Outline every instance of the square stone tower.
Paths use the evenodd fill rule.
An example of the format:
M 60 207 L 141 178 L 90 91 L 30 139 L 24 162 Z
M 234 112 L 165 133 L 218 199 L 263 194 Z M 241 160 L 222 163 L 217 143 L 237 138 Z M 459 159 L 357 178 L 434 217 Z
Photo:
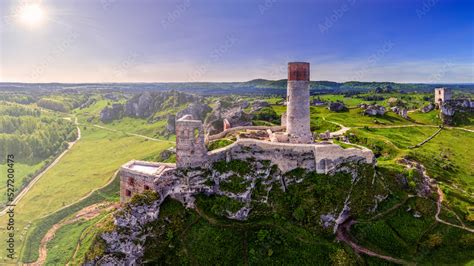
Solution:
M 288 65 L 287 101 L 286 125 L 287 129 L 286 128 L 291 143 L 313 143 L 313 137 L 310 128 L 310 105 L 309 101 L 310 71 L 310 64 L 306 62 L 289 62 Z
M 435 88 L 435 105 L 437 105 L 439 107 L 445 102 L 451 99 L 452 95 L 452 93 L 450 89 L 446 88 Z
M 186 115 L 176 121 L 176 164 L 177 168 L 197 167 L 204 166 L 207 162 L 207 149 L 205 145 L 204 133 L 202 123 L 200 120 L 193 120 L 192 115 Z

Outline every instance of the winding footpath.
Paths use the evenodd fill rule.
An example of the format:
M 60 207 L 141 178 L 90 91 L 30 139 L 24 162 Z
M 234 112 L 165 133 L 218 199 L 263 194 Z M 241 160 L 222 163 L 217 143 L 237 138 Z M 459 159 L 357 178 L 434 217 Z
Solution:
M 79 127 L 77 126 L 78 124 L 77 117 L 76 117 L 74 122 L 76 126 L 78 134 L 77 138 L 73 142 L 69 142 L 68 144 L 68 148 L 61 153 L 52 163 L 41 172 L 33 179 L 29 182 L 27 186 L 15 197 L 13 201 L 8 204 L 10 205 L 16 205 L 28 192 L 39 180 L 39 179 L 53 167 L 63 158 L 65 154 L 69 152 L 74 145 L 81 139 L 81 131 Z M 0 216 L 3 216 L 9 208 L 9 206 L 7 206 L 0 212 Z
M 337 239 L 347 244 L 356 251 L 356 252 L 365 254 L 369 256 L 376 257 L 395 263 L 400 264 L 414 264 L 407 261 L 389 256 L 380 254 L 363 247 L 352 241 L 349 235 L 349 231 L 351 226 L 355 223 L 357 223 L 353 220 L 347 220 L 337 228 L 336 235 Z
M 394 263 L 401 264 L 415 264 L 415 263 L 396 258 L 378 253 L 368 249 L 358 244 L 353 241 L 350 235 L 350 229 L 353 224 L 357 223 L 356 221 L 351 219 L 347 219 L 346 221 L 339 225 L 337 229 L 336 234 L 337 239 L 345 243 L 355 250 L 356 252 L 365 254 L 369 256 L 377 257 Z M 409 167 L 413 167 L 416 163 L 421 171 L 422 169 L 423 178 L 427 179 L 435 190 L 438 195 L 437 204 L 437 208 L 436 213 L 434 217 L 437 222 L 450 226 L 465 230 L 469 232 L 474 233 L 474 229 L 465 226 L 461 219 L 453 212 L 457 219 L 461 225 L 457 225 L 446 221 L 440 218 L 439 216 L 443 207 L 442 204 L 444 197 L 443 193 L 441 189 L 434 179 L 430 178 L 427 173 L 426 169 L 423 165 L 416 162 L 409 161 L 409 164 L 404 164 Z M 396 205 L 387 211 L 381 214 L 374 216 L 371 220 L 375 220 L 396 209 L 403 205 L 408 199 L 414 197 L 413 195 L 409 195 L 403 202 Z
M 112 210 L 118 207 L 118 204 L 102 203 L 92 205 L 88 206 L 77 212 L 74 216 L 70 218 L 53 225 L 42 239 L 40 243 L 39 251 L 39 255 L 38 259 L 34 262 L 25 265 L 31 266 L 38 265 L 44 265 L 46 261 L 47 255 L 47 245 L 54 237 L 57 231 L 62 227 L 66 225 L 74 223 L 80 220 L 88 221 L 100 215 L 103 211 L 107 211 Z
M 469 232 L 474 233 L 474 229 L 466 227 L 462 222 L 460 219 L 460 221 L 462 225 L 458 225 L 450 223 L 439 218 L 440 213 L 442 208 L 442 203 L 444 199 L 444 196 L 442 191 L 439 186 L 436 186 L 438 196 L 437 205 L 437 211 L 435 215 L 435 220 L 446 225 L 451 226 L 468 231 Z M 458 220 L 460 218 L 455 214 Z

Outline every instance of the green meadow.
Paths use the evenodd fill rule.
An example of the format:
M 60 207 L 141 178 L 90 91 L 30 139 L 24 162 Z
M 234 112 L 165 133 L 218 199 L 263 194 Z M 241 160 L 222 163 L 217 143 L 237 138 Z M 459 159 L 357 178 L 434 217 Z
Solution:
M 50 214 L 67 205 L 75 202 L 89 193 L 107 183 L 117 169 L 124 163 L 133 159 L 140 159 L 156 155 L 172 145 L 167 142 L 159 142 L 119 133 L 93 127 L 81 126 L 82 138 L 60 161 L 60 162 L 44 175 L 16 206 L 16 232 L 19 237 L 16 244 L 18 251 L 22 245 L 24 237 L 29 231 L 24 229 L 28 224 L 43 216 Z M 0 257 L 5 258 L 5 244 L 2 240 L 0 244 Z M 0 219 L 5 225 L 5 215 Z M 2 231 L 3 236 L 6 231 Z
M 14 189 L 18 192 L 23 183 L 30 179 L 33 175 L 33 174 L 44 166 L 45 162 L 41 162 L 36 164 L 32 165 L 21 163 L 15 163 L 14 168 L 15 172 L 15 176 Z M 0 177 L 0 206 L 4 204 L 7 200 L 6 189 L 7 191 L 6 185 L 7 179 L 6 175 L 1 174 Z M 0 164 L 0 173 L 6 173 L 7 169 L 7 164 Z

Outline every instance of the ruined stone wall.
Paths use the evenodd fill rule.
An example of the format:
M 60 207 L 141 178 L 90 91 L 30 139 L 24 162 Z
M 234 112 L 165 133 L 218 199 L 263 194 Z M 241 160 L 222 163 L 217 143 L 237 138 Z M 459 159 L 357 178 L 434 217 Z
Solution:
M 154 178 L 148 175 L 126 170 L 122 167 L 119 173 L 120 179 L 120 201 L 123 202 L 127 201 L 136 194 L 143 193 L 147 189 L 155 189 Z
M 208 136 L 207 139 L 208 142 L 211 141 L 223 138 L 227 135 L 231 133 L 232 133 L 245 130 L 271 130 L 272 132 L 276 132 L 281 131 L 286 129 L 286 127 L 282 125 L 283 126 L 240 126 L 232 128 L 227 129 L 217 134 Z
M 310 128 L 310 124 L 309 83 L 310 85 L 309 76 L 309 63 L 296 62 L 288 64 L 287 102 L 287 120 L 286 124 L 287 128 L 287 132 L 290 136 L 290 142 L 295 143 L 311 143 L 313 140 L 312 134 Z
M 207 161 L 207 149 L 205 145 L 203 126 L 201 121 L 197 120 L 189 120 L 190 116 L 186 116 L 176 121 L 176 160 L 178 168 L 195 167 L 200 166 Z
M 354 148 L 344 149 L 338 145 L 332 144 L 300 144 L 278 143 L 248 139 L 242 139 L 228 146 L 208 153 L 209 162 L 213 162 L 221 160 L 245 160 L 251 158 L 258 160 L 270 160 L 273 164 L 277 165 L 282 172 L 290 171 L 296 168 L 302 168 L 320 173 L 327 173 L 334 170 L 342 163 L 353 160 L 362 160 L 368 163 L 374 163 L 374 157 L 372 152 L 367 149 L 363 150 Z
M 451 99 L 452 95 L 452 93 L 450 89 L 444 88 L 436 88 L 435 91 L 435 104 L 437 104 L 439 106 L 443 103 Z

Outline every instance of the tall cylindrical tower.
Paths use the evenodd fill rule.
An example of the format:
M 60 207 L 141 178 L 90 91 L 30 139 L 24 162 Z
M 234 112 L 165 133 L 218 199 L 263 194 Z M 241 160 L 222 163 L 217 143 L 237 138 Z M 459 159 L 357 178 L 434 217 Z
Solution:
M 310 128 L 310 111 L 309 96 L 310 74 L 310 65 L 306 62 L 289 62 L 288 67 L 287 102 L 287 131 L 291 143 L 313 143 L 313 137 Z

